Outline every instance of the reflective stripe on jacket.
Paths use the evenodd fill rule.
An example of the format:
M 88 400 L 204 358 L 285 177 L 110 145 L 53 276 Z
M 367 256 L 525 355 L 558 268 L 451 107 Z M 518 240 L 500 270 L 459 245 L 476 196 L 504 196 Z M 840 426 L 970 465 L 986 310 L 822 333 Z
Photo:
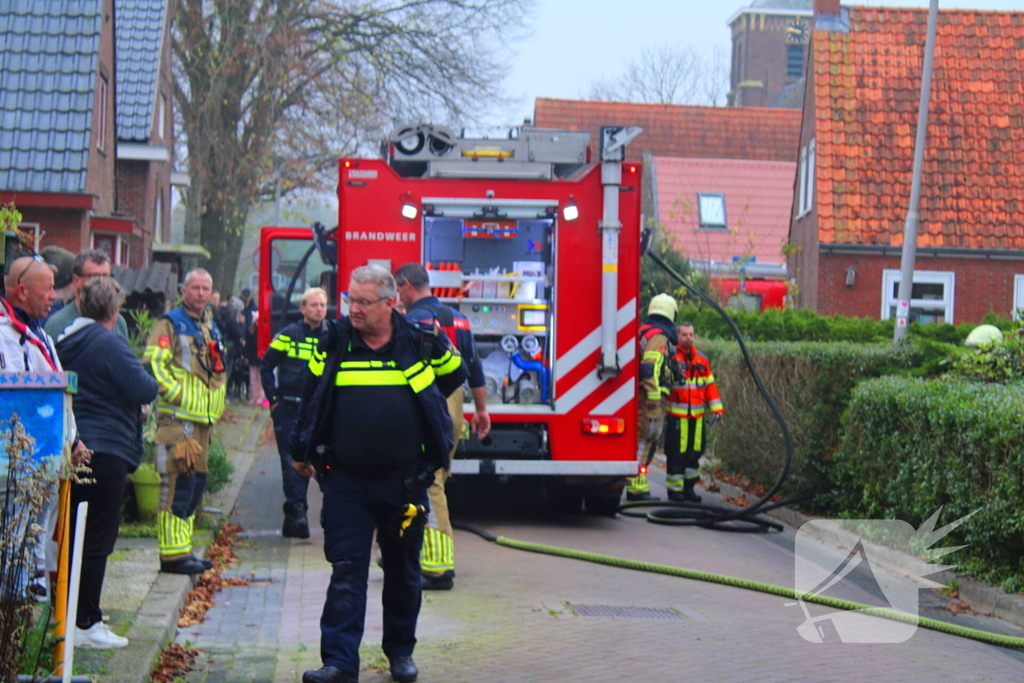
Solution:
M 209 342 L 212 338 L 210 320 L 205 314 L 201 320 L 191 316 L 193 321 L 204 336 L 203 340 L 175 329 L 174 323 L 167 316 L 159 318 L 153 326 L 142 362 L 149 365 L 158 384 L 159 394 L 157 404 L 158 414 L 166 414 L 180 420 L 212 424 L 220 418 L 225 409 L 226 385 L 225 371 L 213 371 L 214 363 L 210 355 Z

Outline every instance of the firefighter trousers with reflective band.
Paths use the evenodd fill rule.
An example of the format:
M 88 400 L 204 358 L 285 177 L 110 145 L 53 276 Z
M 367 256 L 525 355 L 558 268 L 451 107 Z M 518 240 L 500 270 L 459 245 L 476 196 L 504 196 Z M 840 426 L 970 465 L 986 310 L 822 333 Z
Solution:
M 670 415 L 667 419 L 665 438 L 665 448 L 667 468 L 666 487 L 671 492 L 681 492 L 686 488 L 692 489 L 699 479 L 698 469 L 699 461 L 704 449 L 704 417 L 686 418 L 674 417 Z
M 454 572 L 454 554 L 453 533 L 445 490 L 445 484 L 450 475 L 448 470 L 441 468 L 435 472 L 434 481 L 428 489 L 428 493 L 431 509 L 424 530 L 424 537 L 421 555 L 421 568 L 423 573 L 438 577 L 448 572 Z M 452 419 L 455 444 L 449 454 L 449 467 L 453 458 L 464 427 L 464 388 L 459 388 L 447 398 L 449 413 Z
M 631 494 L 640 494 L 649 492 L 649 486 L 646 469 L 653 460 L 658 446 L 665 420 L 664 417 L 645 417 L 642 413 L 638 419 L 638 437 L 637 456 L 638 468 L 644 468 L 637 476 L 629 478 L 627 482 L 627 492 Z
M 321 620 L 321 660 L 325 666 L 334 666 L 355 679 L 360 671 L 359 649 L 364 630 L 370 557 L 375 527 L 380 550 L 384 578 L 381 596 L 383 624 L 382 643 L 383 653 L 390 658 L 412 655 L 416 644 L 416 626 L 421 605 L 420 554 L 420 535 L 411 536 L 409 543 L 398 536 L 395 514 L 410 502 L 426 506 L 428 502 L 425 487 L 419 486 L 410 491 L 404 480 L 396 477 L 372 478 L 349 474 L 337 468 L 331 468 L 322 481 L 325 557 L 333 565 Z
M 158 541 L 161 560 L 170 561 L 189 556 L 192 552 L 192 537 L 195 513 L 199 506 L 206 486 L 209 448 L 212 425 L 199 423 L 185 423 L 167 416 L 159 416 L 156 435 L 157 455 L 156 467 L 161 476 L 160 493 L 160 510 L 158 514 Z M 186 438 L 188 431 L 197 442 L 200 450 L 195 472 L 188 475 L 180 474 L 174 455 L 175 447 Z

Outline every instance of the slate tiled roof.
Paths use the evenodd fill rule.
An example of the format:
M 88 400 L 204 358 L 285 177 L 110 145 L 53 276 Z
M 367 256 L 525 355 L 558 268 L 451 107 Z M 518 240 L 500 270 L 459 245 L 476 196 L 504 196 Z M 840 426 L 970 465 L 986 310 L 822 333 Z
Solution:
M 812 65 L 815 93 L 818 228 L 820 242 L 901 245 L 910 189 L 927 16 L 927 10 L 868 8 L 851 8 L 849 33 L 814 32 Z M 1024 13 L 940 11 L 920 207 L 919 246 L 1024 249 L 1024 117 Z
M 101 2 L 97 0 L 53 0 L 26 2 L 2 0 L 0 4 L 0 189 L 40 192 L 80 193 L 85 191 L 101 23 Z
M 167 0 L 115 0 L 116 19 L 117 79 L 117 134 L 120 141 L 149 142 L 153 122 L 153 114 L 156 103 L 156 91 L 167 7 Z
M 599 128 L 604 125 L 640 126 L 645 131 L 627 147 L 627 160 L 639 162 L 645 152 L 655 156 L 786 161 L 797 161 L 801 114 L 800 110 L 759 108 L 724 108 L 677 105 L 537 98 L 534 122 L 537 127 L 574 130 L 590 130 L 594 141 L 598 140 Z
M 735 256 L 756 256 L 759 263 L 783 263 L 782 247 L 788 236 L 796 162 L 697 159 L 655 157 L 658 220 L 676 240 L 676 245 L 692 260 L 729 262 Z M 699 230 L 697 193 L 724 193 L 728 230 Z

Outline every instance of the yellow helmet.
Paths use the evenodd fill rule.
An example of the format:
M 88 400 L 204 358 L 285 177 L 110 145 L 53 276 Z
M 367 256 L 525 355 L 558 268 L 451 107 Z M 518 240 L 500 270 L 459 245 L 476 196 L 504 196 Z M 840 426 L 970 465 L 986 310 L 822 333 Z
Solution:
M 677 302 L 673 297 L 666 293 L 662 293 L 655 296 L 650 300 L 648 308 L 648 315 L 660 315 L 674 322 L 677 312 Z
M 1002 332 L 995 326 L 988 324 L 983 324 L 973 329 L 966 338 L 965 343 L 967 346 L 976 347 L 986 344 L 1002 342 L 1003 337 Z

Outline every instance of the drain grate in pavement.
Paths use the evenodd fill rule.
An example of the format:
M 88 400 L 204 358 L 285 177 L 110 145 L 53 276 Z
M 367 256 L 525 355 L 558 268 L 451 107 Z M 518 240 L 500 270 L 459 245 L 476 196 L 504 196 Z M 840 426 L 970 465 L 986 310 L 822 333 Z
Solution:
M 652 619 L 688 620 L 688 617 L 674 609 L 662 608 L 623 607 L 615 606 L 566 604 L 567 608 L 578 616 L 597 617 L 606 617 Z

